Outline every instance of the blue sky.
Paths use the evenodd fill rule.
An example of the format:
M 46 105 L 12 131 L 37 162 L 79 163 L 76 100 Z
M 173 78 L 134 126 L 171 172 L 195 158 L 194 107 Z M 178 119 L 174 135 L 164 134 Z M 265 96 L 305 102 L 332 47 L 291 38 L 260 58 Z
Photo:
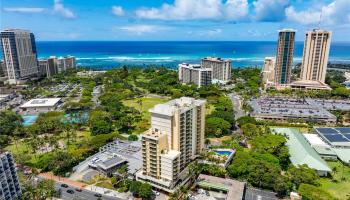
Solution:
M 293 28 L 297 30 L 297 40 L 302 41 L 306 30 L 318 27 L 321 20 L 321 28 L 333 31 L 333 41 L 350 41 L 350 0 L 0 0 L 1 11 L 0 18 L 1 29 L 8 28 L 21 28 L 31 30 L 36 36 L 37 40 L 144 40 L 212 40 L 276 41 L 277 37 L 277 30 L 284 28 Z M 320 21 L 321 12 L 322 16 Z

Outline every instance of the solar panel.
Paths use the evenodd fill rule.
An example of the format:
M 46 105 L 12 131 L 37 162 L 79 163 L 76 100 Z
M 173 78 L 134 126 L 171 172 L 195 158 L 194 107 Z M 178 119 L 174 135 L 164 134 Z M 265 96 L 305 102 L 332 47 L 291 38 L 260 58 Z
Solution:
M 343 127 L 339 128 L 335 128 L 342 133 L 349 133 L 350 135 L 350 128 L 346 127 Z
M 343 134 L 344 136 L 350 140 L 350 134 Z
M 348 140 L 344 137 L 342 135 L 336 134 L 332 134 L 334 135 L 325 135 L 323 136 L 331 142 L 349 142 L 349 140 Z
M 316 130 L 322 134 L 325 135 L 333 134 L 337 134 L 338 132 L 332 128 L 317 128 Z

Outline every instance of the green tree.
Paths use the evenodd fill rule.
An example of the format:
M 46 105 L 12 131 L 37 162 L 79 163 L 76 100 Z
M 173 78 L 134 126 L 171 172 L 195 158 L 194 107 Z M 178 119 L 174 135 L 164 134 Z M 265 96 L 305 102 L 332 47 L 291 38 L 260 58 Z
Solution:
M 138 140 L 138 136 L 133 134 L 132 134 L 128 136 L 128 140 L 131 141 L 137 141 Z
M 146 183 L 142 183 L 140 188 L 139 189 L 139 196 L 142 198 L 147 199 L 151 198 L 151 197 L 153 194 L 152 190 L 152 186 L 150 184 Z
M 327 192 L 323 190 L 318 187 L 309 184 L 305 184 L 304 183 L 300 184 L 298 191 L 301 196 L 302 196 L 303 200 L 333 200 L 336 198 L 334 198 Z
M 217 137 L 219 137 L 225 134 L 228 134 L 229 132 L 230 127 L 231 129 L 231 124 L 225 120 L 221 118 L 215 117 L 211 117 L 206 120 L 205 131 L 207 135 L 213 135 Z
M 319 185 L 318 181 L 319 177 L 316 171 L 315 170 L 310 168 L 306 165 L 300 165 L 302 166 L 295 167 L 293 166 L 288 169 L 287 174 L 289 175 L 292 182 L 295 188 L 298 188 L 300 184 L 304 183 L 307 184 L 318 186 Z
M 0 111 L 0 135 L 4 135 L 11 136 L 14 130 L 18 130 L 18 129 L 22 128 L 22 126 L 23 120 L 21 116 L 12 111 L 6 110 L 2 111 Z

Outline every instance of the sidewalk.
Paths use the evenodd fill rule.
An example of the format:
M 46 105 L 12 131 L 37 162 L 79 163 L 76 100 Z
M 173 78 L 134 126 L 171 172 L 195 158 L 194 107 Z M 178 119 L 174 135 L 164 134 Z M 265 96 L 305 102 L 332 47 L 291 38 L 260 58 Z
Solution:
M 66 178 L 56 176 L 51 173 L 40 173 L 38 176 L 43 178 L 53 180 L 57 182 L 64 183 L 68 185 L 70 185 L 74 187 L 81 188 L 85 188 L 87 185 L 83 183 L 79 182 Z

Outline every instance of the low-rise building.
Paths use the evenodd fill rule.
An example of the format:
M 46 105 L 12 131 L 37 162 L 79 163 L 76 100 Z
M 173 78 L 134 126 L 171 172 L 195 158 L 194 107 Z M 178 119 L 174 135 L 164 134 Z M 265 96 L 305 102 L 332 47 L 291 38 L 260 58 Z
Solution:
M 21 112 L 21 114 L 28 114 L 45 113 L 50 111 L 54 111 L 58 109 L 62 102 L 61 103 L 61 98 L 43 98 L 39 99 L 33 99 L 25 103 L 19 107 Z
M 190 83 L 197 85 L 200 87 L 204 85 L 208 85 L 212 83 L 212 69 L 210 68 L 202 68 L 201 65 L 197 64 L 189 64 L 183 63 L 178 65 L 179 80 L 183 83 L 189 84 Z
M 275 134 L 279 134 L 285 136 L 287 140 L 286 146 L 288 147 L 290 156 L 290 160 L 293 165 L 297 167 L 302 165 L 306 165 L 311 168 L 315 169 L 320 176 L 325 176 L 332 171 L 324 160 L 320 156 L 310 145 L 305 138 L 297 129 L 289 128 L 272 128 L 271 131 Z
M 249 101 L 250 106 L 252 107 L 251 116 L 256 118 L 258 120 L 267 120 L 290 121 L 301 121 L 299 120 L 307 121 L 325 123 L 336 123 L 336 116 L 335 116 L 321 106 L 309 103 L 309 102 L 303 99 L 299 99 L 284 97 L 261 97 L 259 98 L 254 98 Z
M 20 199 L 22 192 L 20 184 L 18 178 L 14 160 L 10 152 L 2 152 L 0 149 L 0 199 L 3 200 L 11 200 Z
M 200 174 L 196 182 L 197 187 L 204 188 L 210 190 L 220 191 L 225 193 L 226 194 L 224 198 L 226 200 L 240 200 L 244 199 L 245 188 L 246 184 L 243 182 L 231 179 L 217 177 L 201 174 Z

